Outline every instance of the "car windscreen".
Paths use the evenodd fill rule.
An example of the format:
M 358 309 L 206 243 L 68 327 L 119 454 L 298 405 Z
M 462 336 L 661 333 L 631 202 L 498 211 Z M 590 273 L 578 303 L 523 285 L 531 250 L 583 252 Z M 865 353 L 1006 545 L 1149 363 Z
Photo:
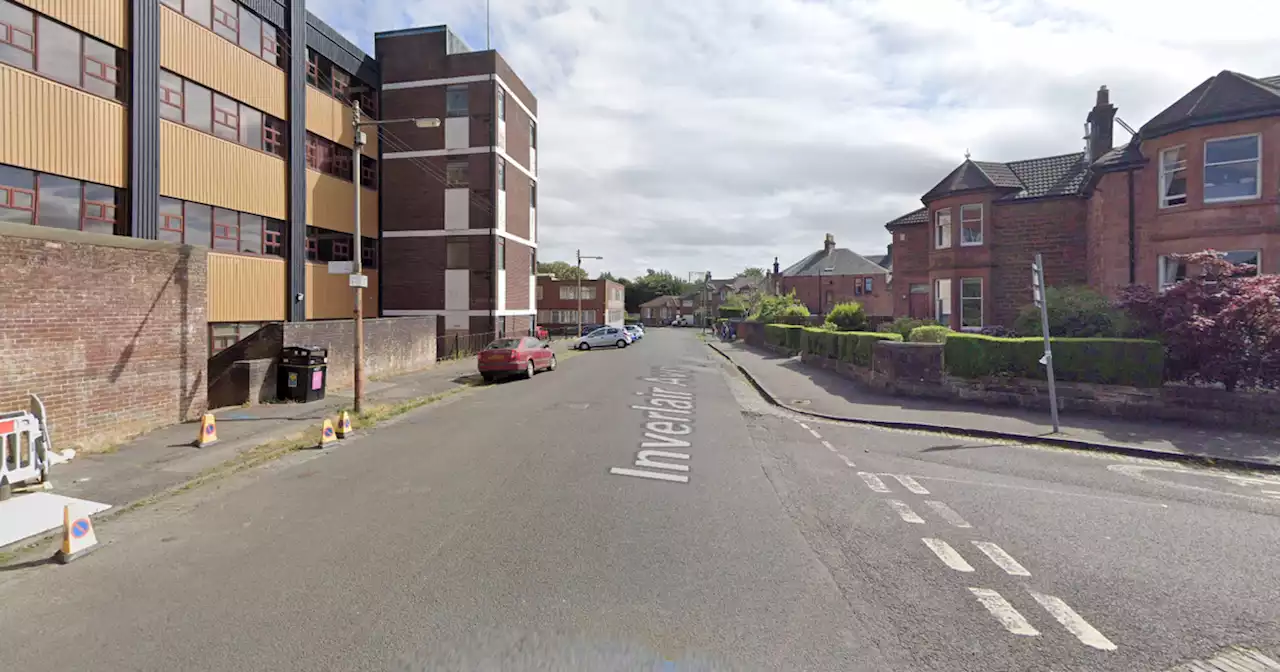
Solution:
M 486 348 L 488 350 L 514 349 L 518 349 L 520 344 L 520 339 L 499 339 L 490 343 Z

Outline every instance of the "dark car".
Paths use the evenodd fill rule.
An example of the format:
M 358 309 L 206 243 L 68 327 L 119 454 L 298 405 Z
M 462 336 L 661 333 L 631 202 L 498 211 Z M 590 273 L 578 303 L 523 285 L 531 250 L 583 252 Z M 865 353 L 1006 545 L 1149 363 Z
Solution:
M 597 324 L 584 324 L 579 335 L 580 336 L 584 336 L 589 333 L 603 327 L 609 325 Z
M 539 371 L 554 371 L 557 365 L 556 360 L 550 344 L 532 337 L 498 338 L 477 355 L 478 370 L 485 382 L 491 382 L 499 378 L 519 375 L 530 379 Z

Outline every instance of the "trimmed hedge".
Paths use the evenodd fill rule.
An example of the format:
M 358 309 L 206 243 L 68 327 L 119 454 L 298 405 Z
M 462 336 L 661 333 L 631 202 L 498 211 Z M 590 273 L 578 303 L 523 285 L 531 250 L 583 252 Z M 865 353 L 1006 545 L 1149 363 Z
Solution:
M 766 343 L 779 347 L 793 350 L 799 350 L 798 336 L 794 332 L 802 332 L 803 327 L 797 325 L 775 324 L 768 324 L 764 326 L 765 340 Z
M 911 330 L 907 340 L 914 343 L 945 343 L 949 335 L 953 333 L 948 327 L 942 326 L 930 325 L 917 327 Z
M 1159 387 L 1163 383 L 1164 349 L 1160 342 L 1149 340 L 1109 338 L 1052 338 L 1051 342 L 1054 356 L 1055 378 L 1060 381 L 1145 387 Z M 944 347 L 944 369 L 950 375 L 966 378 L 1005 376 L 1043 380 L 1047 379 L 1046 368 L 1038 363 L 1044 353 L 1043 338 L 1005 338 L 963 333 L 951 333 L 946 340 Z
M 903 341 L 901 335 L 893 333 L 867 332 L 828 332 L 835 343 L 831 347 L 834 354 L 830 355 L 843 361 L 852 363 L 859 366 L 870 366 L 874 350 L 874 346 L 877 341 Z

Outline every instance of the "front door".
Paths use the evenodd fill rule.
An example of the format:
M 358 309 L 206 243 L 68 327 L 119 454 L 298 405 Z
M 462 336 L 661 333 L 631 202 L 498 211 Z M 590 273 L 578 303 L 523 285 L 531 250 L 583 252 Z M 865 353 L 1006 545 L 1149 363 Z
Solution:
M 930 319 L 930 298 L 928 285 L 924 284 L 911 284 L 909 292 L 909 298 L 908 315 L 913 318 L 918 319 Z

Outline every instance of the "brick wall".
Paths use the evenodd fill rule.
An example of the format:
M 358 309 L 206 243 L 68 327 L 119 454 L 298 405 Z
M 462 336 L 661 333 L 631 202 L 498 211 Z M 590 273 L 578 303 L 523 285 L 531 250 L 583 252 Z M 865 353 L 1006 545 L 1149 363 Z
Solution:
M 933 313 L 932 302 L 927 294 L 923 300 L 917 300 L 917 315 L 912 315 L 911 306 L 910 287 L 914 284 L 929 285 L 929 252 L 931 245 L 931 227 L 927 224 L 916 224 L 897 228 L 892 232 L 894 248 L 892 290 L 892 316 L 931 317 Z
M 1072 197 L 996 206 L 991 229 L 991 256 L 993 263 L 990 273 L 990 281 L 984 288 L 984 318 L 989 325 L 1011 326 L 1019 311 L 1031 302 L 1031 264 L 1037 251 L 1044 256 L 1046 283 L 1050 286 L 1073 286 L 1086 284 L 1088 277 L 1086 234 L 1087 204 L 1083 199 Z
M 150 241 L 0 223 L 0 258 L 5 259 L 0 279 L 0 411 L 28 408 L 27 393 L 39 394 L 47 406 L 56 447 L 100 448 L 151 429 L 199 417 L 206 407 L 205 363 L 208 352 L 206 321 L 206 253 L 200 249 Z
M 782 294 L 794 291 L 797 299 L 806 305 L 812 314 L 826 314 L 836 304 L 853 301 L 861 303 L 867 316 L 889 316 L 893 314 L 893 298 L 887 285 L 887 274 L 880 273 L 860 276 L 829 276 L 824 274 L 820 280 L 823 292 L 821 302 L 819 298 L 819 280 L 818 276 L 785 277 L 781 279 Z M 858 293 L 857 289 L 868 277 L 872 279 L 872 294 Z M 825 294 L 830 292 L 830 298 Z
M 513 310 L 530 308 L 530 283 L 533 248 L 521 244 L 511 240 L 504 239 L 506 264 L 505 283 L 505 305 L 500 308 Z
M 399 317 L 370 319 L 365 320 L 365 378 L 408 372 L 429 367 L 436 362 L 436 317 Z M 354 324 L 352 320 L 325 320 L 284 324 L 283 346 L 287 347 L 308 345 L 326 347 L 329 351 L 327 390 L 348 388 L 353 384 Z

